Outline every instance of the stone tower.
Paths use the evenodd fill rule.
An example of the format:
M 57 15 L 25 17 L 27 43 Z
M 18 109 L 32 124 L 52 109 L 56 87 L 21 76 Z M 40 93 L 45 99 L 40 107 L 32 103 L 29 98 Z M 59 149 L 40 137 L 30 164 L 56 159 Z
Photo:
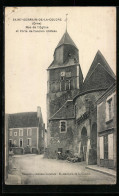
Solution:
M 79 52 L 77 47 L 71 38 L 66 29 L 66 31 L 59 42 L 54 52 L 54 59 L 50 66 L 49 66 L 47 70 L 48 74 L 47 89 L 47 115 L 48 123 L 47 125 L 49 125 L 49 120 L 62 106 L 67 100 L 70 100 L 79 93 L 82 87 L 83 83 L 83 77 L 81 69 L 79 62 L 79 56 L 78 52 Z M 50 138 L 50 130 L 49 126 L 47 126 L 49 135 Z

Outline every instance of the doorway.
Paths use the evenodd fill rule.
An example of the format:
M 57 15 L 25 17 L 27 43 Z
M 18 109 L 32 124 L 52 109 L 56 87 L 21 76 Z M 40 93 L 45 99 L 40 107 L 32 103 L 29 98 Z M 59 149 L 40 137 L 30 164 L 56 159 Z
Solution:
M 91 144 L 92 152 L 93 154 L 92 153 L 94 163 L 97 164 L 97 124 L 95 123 L 93 123 L 91 131 Z

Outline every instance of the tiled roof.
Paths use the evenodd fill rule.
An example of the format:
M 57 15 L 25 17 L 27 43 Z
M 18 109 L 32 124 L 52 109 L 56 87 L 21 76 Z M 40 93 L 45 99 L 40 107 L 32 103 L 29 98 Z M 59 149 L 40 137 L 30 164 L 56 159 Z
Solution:
M 31 127 L 38 127 L 38 123 L 37 112 L 23 112 L 25 113 L 21 113 L 9 114 L 9 121 L 8 119 L 9 128 L 16 128 Z
M 116 91 L 116 82 L 115 82 L 105 91 L 95 103 L 95 104 L 99 104 L 103 99 L 105 99 L 106 96 L 107 98 L 108 94 L 109 94 L 115 91 Z
M 100 51 L 98 51 L 90 68 L 86 77 L 84 81 L 83 87 L 83 91 L 99 89 L 109 88 L 110 85 L 112 85 L 116 78 L 116 77 L 109 65 L 103 56 Z
M 92 74 L 90 78 L 84 82 L 82 89 L 82 91 L 86 91 L 100 89 L 105 89 L 110 87 L 108 86 L 110 86 L 114 83 L 115 79 L 111 77 L 101 64 L 98 64 L 95 70 Z
M 74 47 L 78 49 L 77 47 L 69 35 L 67 31 L 66 31 L 59 42 L 56 48 L 57 48 L 62 45 L 65 44 L 73 45 Z
M 115 79 L 116 79 L 115 75 L 109 65 L 104 57 L 100 51 L 98 50 L 93 61 L 89 70 L 85 79 L 86 82 L 90 77 L 91 75 L 94 71 L 98 63 L 102 65 L 111 76 Z
M 61 119 L 71 119 L 75 117 L 74 114 L 74 108 L 73 101 L 71 100 L 67 100 L 61 108 L 50 118 L 50 120 Z
M 69 61 L 61 65 L 60 64 L 60 68 L 58 64 L 57 64 L 53 61 L 49 67 L 47 68 L 50 69 L 59 69 L 64 67 L 68 67 L 73 66 L 78 64 L 75 62 L 74 63 L 74 59 L 69 59 Z

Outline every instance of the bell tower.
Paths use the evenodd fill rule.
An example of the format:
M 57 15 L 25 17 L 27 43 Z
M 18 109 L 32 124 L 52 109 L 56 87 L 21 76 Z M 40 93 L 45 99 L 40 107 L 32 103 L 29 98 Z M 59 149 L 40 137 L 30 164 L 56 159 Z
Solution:
M 81 69 L 79 62 L 79 56 L 78 52 L 79 52 L 77 47 L 71 38 L 66 29 L 66 30 L 54 51 L 54 57 L 53 61 L 47 70 L 48 75 L 47 86 L 47 117 L 48 121 L 62 106 L 67 100 L 70 100 L 79 93 L 83 83 L 83 77 Z

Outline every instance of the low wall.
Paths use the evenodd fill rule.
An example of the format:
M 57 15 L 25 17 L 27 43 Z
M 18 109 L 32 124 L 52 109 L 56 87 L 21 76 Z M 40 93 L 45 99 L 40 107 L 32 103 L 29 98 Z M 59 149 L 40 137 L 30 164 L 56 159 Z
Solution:
M 23 148 L 15 147 L 16 148 L 12 148 L 14 154 L 23 154 Z

